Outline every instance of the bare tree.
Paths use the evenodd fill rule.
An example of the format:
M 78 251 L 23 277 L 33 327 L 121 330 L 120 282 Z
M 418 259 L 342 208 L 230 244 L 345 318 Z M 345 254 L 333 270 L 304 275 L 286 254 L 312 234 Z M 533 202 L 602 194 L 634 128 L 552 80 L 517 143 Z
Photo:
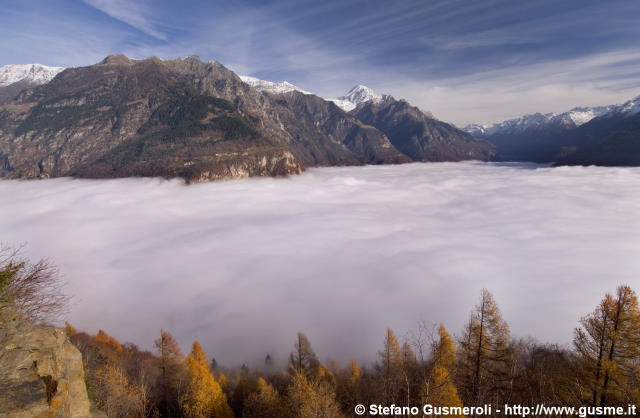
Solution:
M 33 263 L 19 255 L 24 245 L 16 247 L 0 245 L 0 304 L 11 304 L 28 319 L 37 323 L 53 322 L 61 318 L 67 311 L 69 299 L 62 291 L 63 284 L 60 280 L 58 269 L 47 259 L 42 259 L 35 263 Z

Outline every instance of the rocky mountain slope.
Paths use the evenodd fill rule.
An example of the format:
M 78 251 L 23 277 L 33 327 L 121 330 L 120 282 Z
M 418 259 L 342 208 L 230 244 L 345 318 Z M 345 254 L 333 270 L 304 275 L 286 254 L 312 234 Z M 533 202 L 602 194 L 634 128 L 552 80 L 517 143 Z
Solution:
M 601 147 L 609 137 L 626 138 L 624 142 L 633 147 L 632 139 L 637 135 L 634 131 L 633 117 L 640 112 L 640 96 L 619 105 L 575 108 L 563 113 L 533 114 L 491 125 L 469 125 L 463 129 L 478 138 L 487 139 L 497 146 L 501 159 L 526 161 L 571 163 L 578 164 L 590 164 L 596 161 L 610 161 L 606 165 L 614 164 L 613 161 L 630 161 L 628 156 L 623 155 L 630 149 L 626 146 L 617 150 L 618 146 L 610 143 Z M 606 148 L 608 157 L 597 158 L 598 149 L 604 150 Z M 640 159 L 640 155 L 634 158 Z
M 9 306 L 0 306 L 0 417 L 43 417 L 78 418 L 91 417 L 89 401 L 85 385 L 82 356 L 76 347 L 71 344 L 63 330 L 57 328 L 33 325 L 24 319 Z
M 280 85 L 275 86 L 249 80 L 249 84 L 219 63 L 201 61 L 196 57 L 165 61 L 156 58 L 133 60 L 121 55 L 114 55 L 93 66 L 65 69 L 47 84 L 24 90 L 0 107 L 0 176 L 11 178 L 40 178 L 67 176 L 98 178 L 136 176 L 184 177 L 189 182 L 253 176 L 275 176 L 299 173 L 307 167 L 315 166 L 404 163 L 415 159 L 398 149 L 383 131 L 345 112 L 334 103 L 313 95 Z M 463 142 L 440 141 L 439 152 L 431 154 L 430 159 L 490 158 L 490 153 L 482 154 L 474 150 L 483 142 L 472 139 L 466 143 L 470 150 L 461 149 Z M 346 98 L 359 102 L 378 103 L 383 98 L 360 86 Z M 439 141 L 456 131 L 442 129 L 429 131 L 424 135 L 438 134 Z
M 496 154 L 495 147 L 487 141 L 477 139 L 451 125 L 433 118 L 403 100 L 396 100 L 389 96 L 385 96 L 379 100 L 363 102 L 350 113 L 362 122 L 377 128 L 386 134 L 397 149 L 415 161 L 456 161 L 473 159 L 486 161 L 494 159 Z

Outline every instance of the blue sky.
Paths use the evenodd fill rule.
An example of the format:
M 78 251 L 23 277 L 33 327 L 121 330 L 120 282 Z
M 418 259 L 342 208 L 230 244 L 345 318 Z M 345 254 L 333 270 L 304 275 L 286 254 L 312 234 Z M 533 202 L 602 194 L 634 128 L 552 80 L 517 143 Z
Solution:
M 54 1 L 4 0 L 0 20 L 0 64 L 37 62 L 48 65 L 76 66 L 93 64 L 111 53 L 123 53 L 136 59 L 155 55 L 165 59 L 196 54 L 204 60 L 217 60 L 237 72 L 276 81 L 286 80 L 325 97 L 336 97 L 359 83 L 407 100 L 440 118 L 461 125 L 472 122 L 487 123 L 538 111 L 562 111 L 578 105 L 599 105 L 622 102 L 640 94 L 640 2 L 636 0 L 604 1 L 514 1 L 510 0 L 382 1 L 290 1 L 230 1 L 68 0 Z

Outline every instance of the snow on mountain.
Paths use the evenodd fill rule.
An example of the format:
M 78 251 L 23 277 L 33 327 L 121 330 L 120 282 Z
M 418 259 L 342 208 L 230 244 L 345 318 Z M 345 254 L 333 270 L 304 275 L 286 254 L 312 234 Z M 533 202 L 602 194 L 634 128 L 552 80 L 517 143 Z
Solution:
M 312 94 L 312 93 L 305 91 L 290 83 L 286 81 L 275 82 L 264 80 L 259 79 L 255 77 L 247 76 L 239 76 L 242 81 L 246 83 L 260 91 L 265 91 L 273 93 L 284 93 L 292 91 L 298 91 L 304 94 Z
M 350 90 L 346 95 L 333 99 L 328 99 L 329 101 L 333 101 L 337 106 L 348 112 L 356 108 L 359 104 L 370 101 L 378 103 L 392 97 L 387 95 L 380 95 L 370 88 L 362 85 L 357 85 Z
M 378 103 L 392 97 L 388 95 L 380 95 L 370 88 L 362 85 L 357 85 L 350 90 L 346 95 L 337 98 L 325 100 L 334 102 L 340 108 L 347 112 L 356 108 L 360 104 L 369 101 Z M 260 91 L 265 91 L 273 93 L 285 93 L 291 91 L 298 91 L 305 94 L 314 94 L 301 89 L 286 81 L 275 82 L 264 80 L 254 77 L 240 75 L 241 80 Z
M 637 97 L 628 101 L 623 104 L 614 106 L 611 113 L 619 113 L 624 114 L 630 116 L 640 112 L 640 96 Z
M 0 87 L 5 87 L 20 81 L 25 81 L 34 84 L 39 85 L 47 83 L 55 77 L 59 73 L 65 69 L 64 67 L 51 67 L 38 64 L 11 64 L 9 65 L 0 66 Z
M 512 119 L 490 125 L 469 124 L 462 129 L 474 136 L 490 136 L 494 134 L 504 134 L 521 132 L 533 128 L 537 128 L 553 125 L 563 127 L 567 129 L 575 128 L 588 122 L 595 118 L 615 114 L 621 114 L 630 116 L 640 112 L 640 95 L 634 99 L 628 101 L 620 105 L 613 105 L 593 107 L 577 107 L 561 114 L 549 113 L 545 114 L 537 113 L 523 116 L 519 118 Z

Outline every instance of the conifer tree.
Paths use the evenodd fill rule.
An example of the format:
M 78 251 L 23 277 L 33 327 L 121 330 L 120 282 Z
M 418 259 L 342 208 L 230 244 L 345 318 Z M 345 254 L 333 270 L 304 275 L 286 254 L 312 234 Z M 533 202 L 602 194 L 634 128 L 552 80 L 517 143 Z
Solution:
M 314 379 L 307 379 L 304 373 L 296 373 L 293 376 L 292 382 L 287 391 L 288 413 L 286 416 L 296 418 L 341 418 L 343 417 L 333 391 L 327 384 Z
M 110 417 L 122 417 L 141 418 L 145 416 L 146 403 L 143 388 L 131 382 L 122 368 L 110 364 L 106 364 L 95 371 L 91 379 L 97 404 Z
M 65 322 L 65 334 L 69 337 L 71 337 L 77 334 L 76 328 L 72 326 L 69 322 Z
M 161 330 L 159 338 L 153 341 L 159 355 L 159 366 L 160 370 L 159 383 L 159 408 L 165 416 L 172 416 L 178 414 L 180 407 L 179 399 L 181 395 L 182 382 L 185 376 L 185 371 L 182 351 L 181 351 L 177 342 L 169 332 Z
M 267 354 L 264 361 L 264 369 L 267 374 L 269 374 L 273 372 L 273 368 L 274 366 L 272 358 L 270 355 L 271 354 Z
M 351 360 L 344 370 L 338 374 L 336 385 L 336 397 L 343 408 L 343 410 L 348 410 L 354 406 L 364 402 L 360 395 L 360 386 L 362 381 L 363 371 L 355 360 Z
M 431 371 L 430 378 L 428 382 L 423 389 L 423 401 L 434 406 L 463 406 L 453 381 L 453 370 L 456 358 L 456 348 L 453 340 L 442 324 L 438 329 L 439 341 L 434 342 L 432 353 L 433 366 Z
M 257 390 L 248 396 L 243 411 L 243 417 L 248 418 L 280 418 L 286 415 L 286 411 L 279 395 L 275 388 L 270 384 L 266 382 L 263 378 L 259 378 L 257 384 Z
M 311 378 L 317 374 L 319 366 L 319 362 L 315 353 L 307 337 L 300 331 L 294 344 L 294 350 L 290 356 L 290 367 L 294 373 L 302 373 Z
M 388 327 L 383 350 L 379 351 L 379 363 L 378 367 L 382 376 L 382 397 L 387 404 L 399 403 L 399 393 L 403 383 L 403 354 L 397 339 L 392 330 Z
M 209 364 L 207 360 L 206 355 L 200 344 L 196 340 L 193 344 L 191 353 L 186 357 L 186 366 L 189 373 L 189 377 L 185 393 L 182 397 L 181 402 L 185 415 L 189 418 L 226 417 L 233 417 L 226 398 L 219 384 L 215 380 L 209 369 Z
M 584 399 L 594 406 L 605 406 L 613 404 L 618 405 L 627 404 L 632 396 L 634 375 L 640 360 L 640 310 L 635 292 L 627 286 L 619 286 L 615 295 L 607 294 L 601 302 L 591 314 L 581 319 L 579 328 L 575 329 L 574 345 L 582 363 L 587 383 L 587 394 Z
M 95 342 L 106 345 L 119 352 L 122 352 L 122 347 L 119 341 L 105 332 L 101 328 L 98 333 L 94 338 Z
M 490 292 L 483 288 L 481 292 L 480 301 L 471 314 L 469 321 L 459 339 L 460 350 L 459 354 L 460 364 L 460 388 L 466 405 L 479 405 L 485 403 L 493 403 L 498 404 L 502 401 L 499 397 L 504 388 L 509 357 L 509 342 L 510 334 L 508 325 L 502 318 L 499 308 Z

